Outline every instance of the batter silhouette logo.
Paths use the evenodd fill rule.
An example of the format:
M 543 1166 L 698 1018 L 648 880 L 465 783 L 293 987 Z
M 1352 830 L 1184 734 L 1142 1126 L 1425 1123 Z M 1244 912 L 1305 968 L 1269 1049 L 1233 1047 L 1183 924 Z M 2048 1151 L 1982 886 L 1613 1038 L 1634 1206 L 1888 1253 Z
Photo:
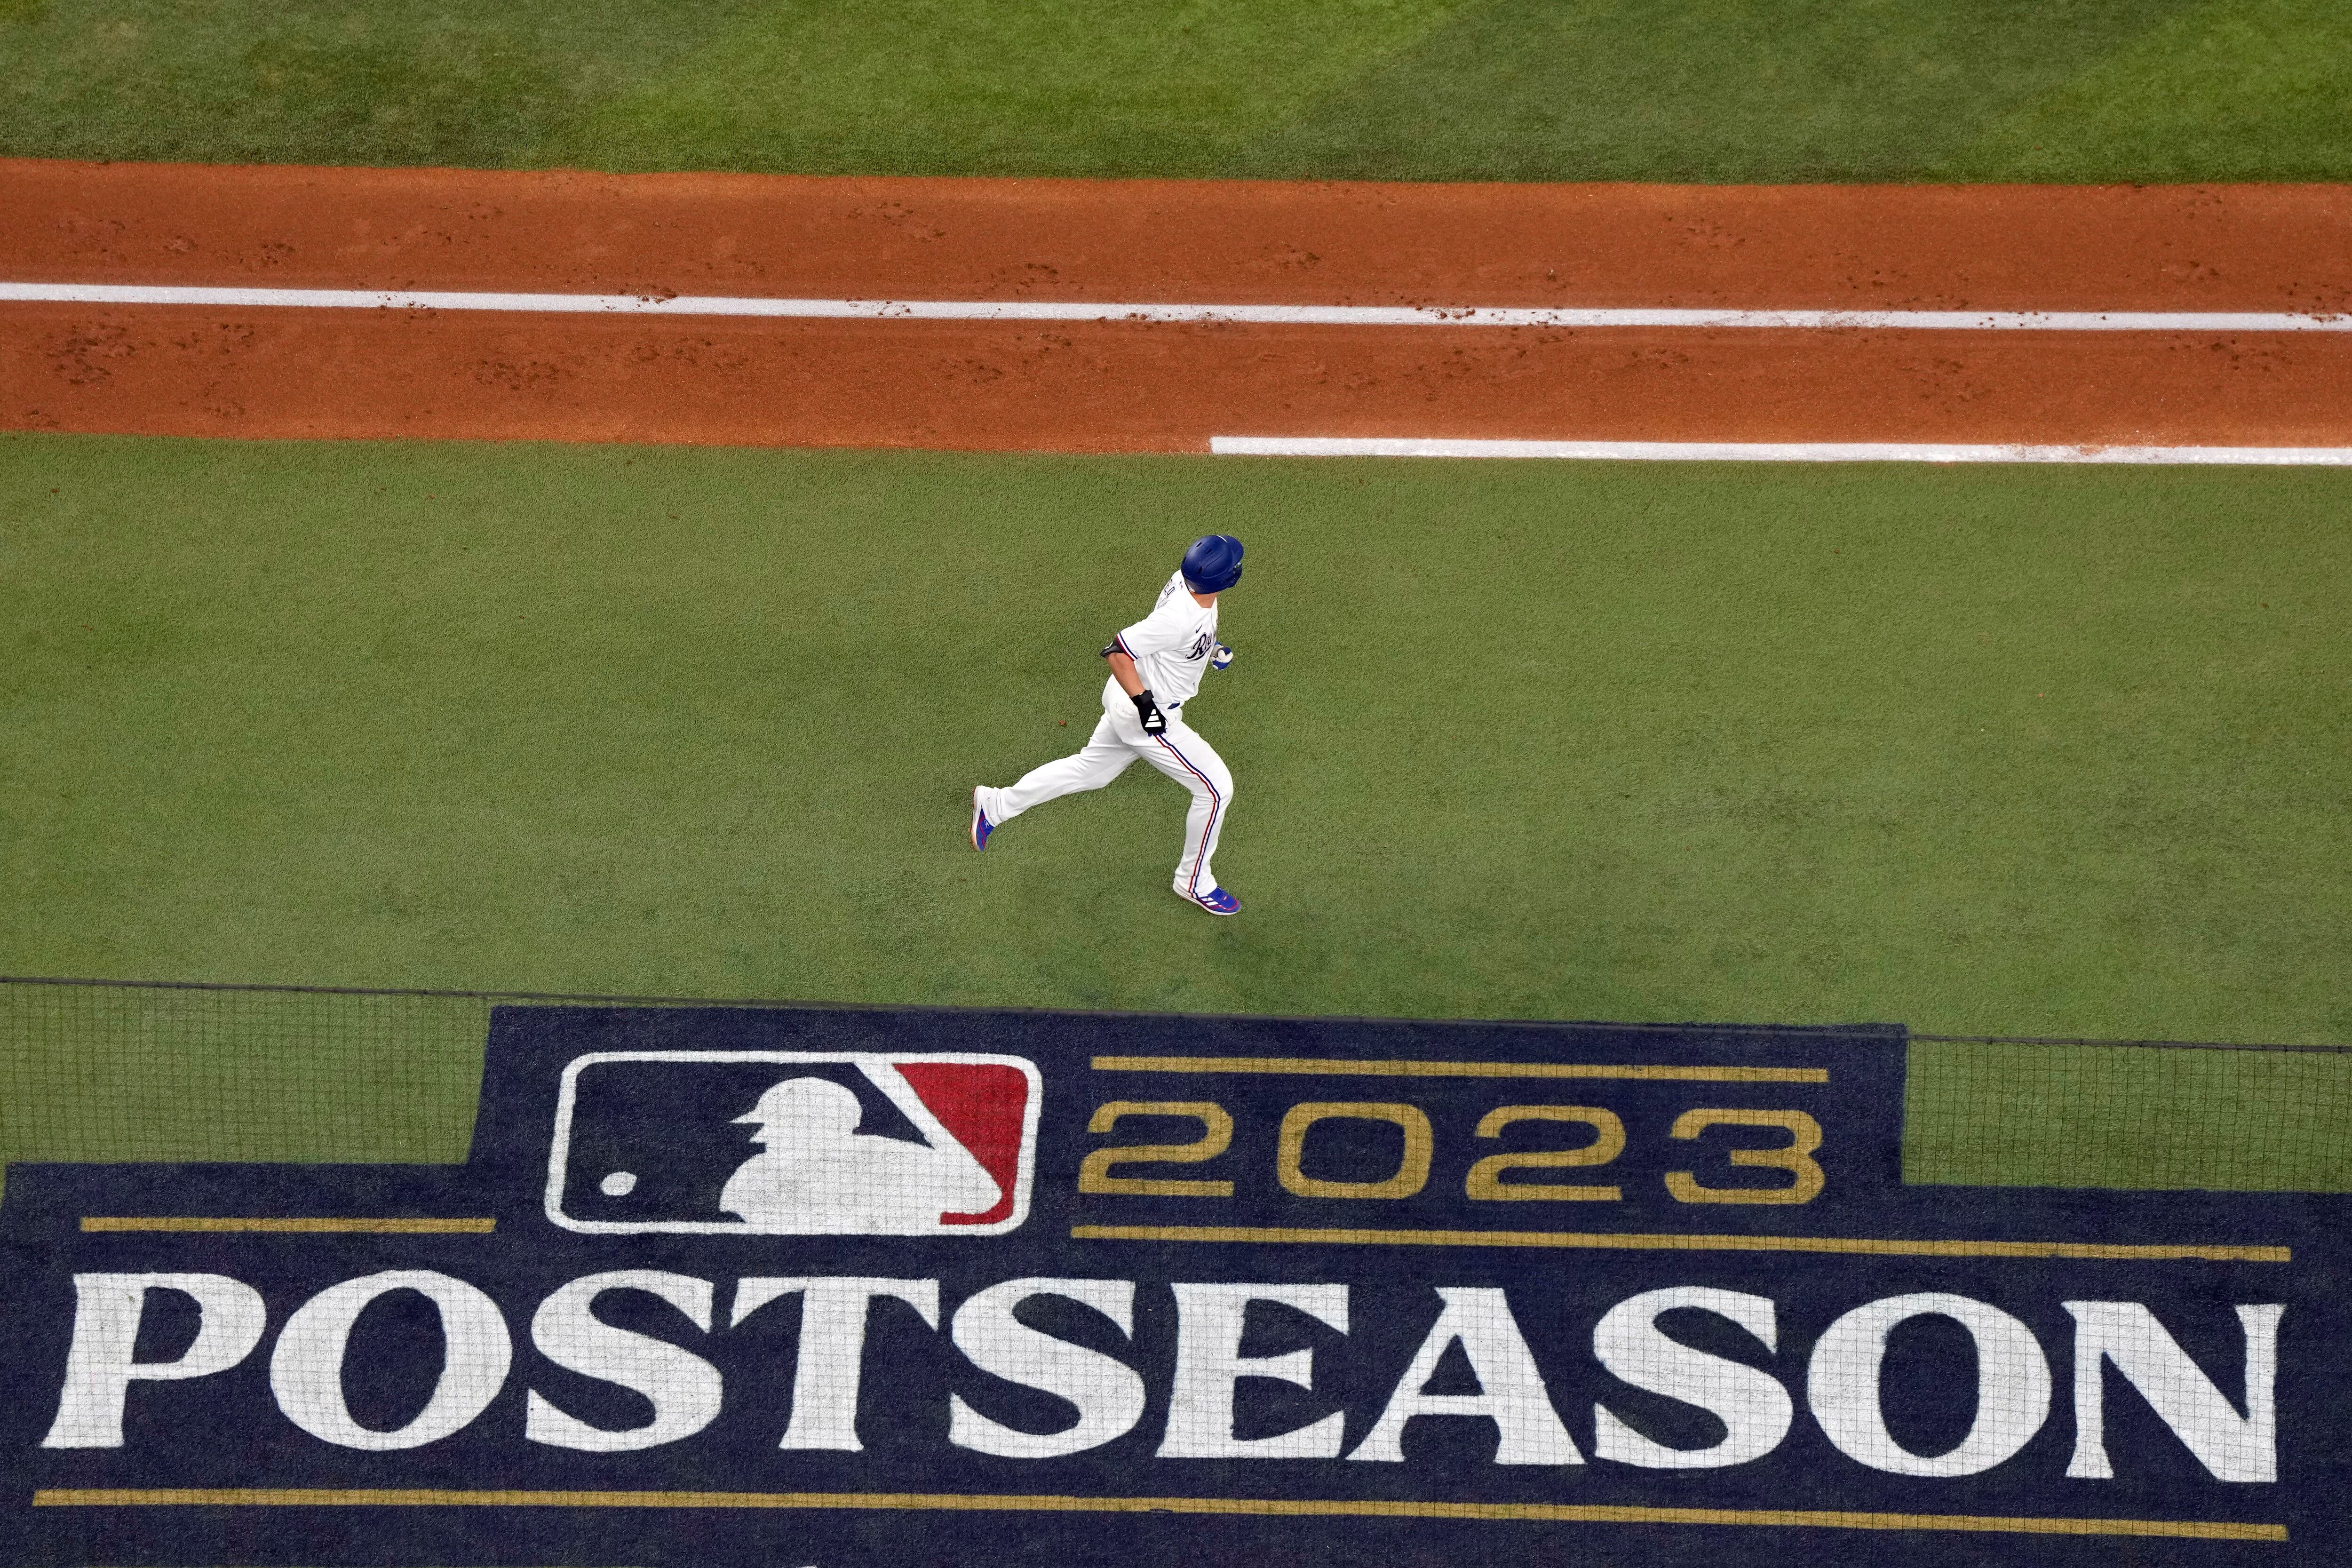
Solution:
M 1032 1061 L 1010 1055 L 763 1051 L 604 1051 L 573 1058 L 562 1075 L 545 1192 L 545 1216 L 562 1228 L 589 1234 L 667 1233 L 866 1236 L 992 1235 L 1018 1228 L 1029 1213 L 1041 1096 L 1039 1073 Z

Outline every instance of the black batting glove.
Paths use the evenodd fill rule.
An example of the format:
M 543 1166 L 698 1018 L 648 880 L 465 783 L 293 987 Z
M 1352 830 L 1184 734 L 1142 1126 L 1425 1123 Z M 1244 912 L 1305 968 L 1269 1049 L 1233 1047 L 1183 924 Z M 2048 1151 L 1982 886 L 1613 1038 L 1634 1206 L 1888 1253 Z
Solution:
M 1157 736 L 1164 733 L 1167 727 L 1166 719 L 1158 707 L 1151 691 L 1148 689 L 1131 698 L 1137 709 L 1142 730 L 1148 735 Z

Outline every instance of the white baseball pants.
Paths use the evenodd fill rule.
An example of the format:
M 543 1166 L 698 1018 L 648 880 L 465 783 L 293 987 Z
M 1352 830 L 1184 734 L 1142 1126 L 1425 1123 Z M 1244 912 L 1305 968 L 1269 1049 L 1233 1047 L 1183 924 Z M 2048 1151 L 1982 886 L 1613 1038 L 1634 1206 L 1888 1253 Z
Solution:
M 1184 852 L 1177 866 L 1173 884 L 1177 893 L 1197 899 L 1218 887 L 1210 863 L 1234 795 L 1230 772 L 1211 744 L 1181 721 L 1181 712 L 1167 712 L 1167 731 L 1160 736 L 1146 735 L 1132 707 L 1122 699 L 1118 709 L 1108 709 L 1085 747 L 1076 753 L 1034 769 L 1010 787 L 980 789 L 980 805 L 992 824 L 1002 824 L 1043 803 L 1069 794 L 1102 789 L 1139 758 L 1188 788 L 1192 797 L 1187 818 Z

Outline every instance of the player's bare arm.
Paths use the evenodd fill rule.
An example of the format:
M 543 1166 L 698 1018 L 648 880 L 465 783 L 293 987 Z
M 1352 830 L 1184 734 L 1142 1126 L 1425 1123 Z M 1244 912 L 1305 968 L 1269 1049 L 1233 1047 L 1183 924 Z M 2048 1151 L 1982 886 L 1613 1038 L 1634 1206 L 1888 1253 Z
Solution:
M 1103 650 L 1114 679 L 1136 707 L 1139 722 L 1146 735 L 1165 734 L 1166 720 L 1150 689 L 1145 685 L 1133 659 L 1115 643 Z
M 1142 694 L 1146 689 L 1133 659 L 1114 644 L 1105 651 L 1111 675 L 1130 699 Z

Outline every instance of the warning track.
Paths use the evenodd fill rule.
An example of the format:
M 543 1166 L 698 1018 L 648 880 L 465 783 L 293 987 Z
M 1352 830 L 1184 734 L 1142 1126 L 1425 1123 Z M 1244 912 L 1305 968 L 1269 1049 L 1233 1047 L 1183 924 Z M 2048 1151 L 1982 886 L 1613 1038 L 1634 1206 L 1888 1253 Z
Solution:
M 1208 451 L 1214 437 L 1539 442 L 1570 455 L 1585 445 L 2341 449 L 2352 437 L 2352 188 L 1448 186 L 599 175 L 0 163 L 0 425 L 16 428 L 246 437 L 450 437 L 1086 451 Z

